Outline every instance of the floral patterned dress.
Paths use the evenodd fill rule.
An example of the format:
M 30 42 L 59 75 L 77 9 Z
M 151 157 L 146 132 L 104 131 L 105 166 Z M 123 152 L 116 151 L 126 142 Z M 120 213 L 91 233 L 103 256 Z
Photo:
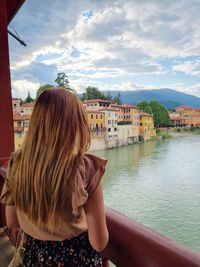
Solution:
M 24 266 L 31 267 L 79 267 L 83 267 L 87 266 L 94 267 L 102 267 L 102 258 L 101 254 L 94 250 L 91 245 L 88 238 L 88 234 L 89 233 L 85 232 L 80 235 L 75 237 L 68 240 L 60 241 L 44 241 L 35 239 L 28 235 L 26 241 L 24 254 L 23 261 Z

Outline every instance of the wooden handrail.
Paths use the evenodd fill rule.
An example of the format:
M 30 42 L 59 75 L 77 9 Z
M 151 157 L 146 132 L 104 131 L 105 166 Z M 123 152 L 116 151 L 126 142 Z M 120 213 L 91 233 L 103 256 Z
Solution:
M 109 241 L 107 247 L 103 252 L 104 260 L 104 267 L 109 267 L 108 259 L 114 263 L 117 267 L 157 267 L 200 267 L 200 255 L 170 239 L 142 225 L 120 213 L 110 208 L 106 208 L 106 218 L 109 234 Z M 5 168 L 0 168 L 0 193 L 1 191 L 1 187 L 3 183 L 5 175 Z M 0 211 L 1 226 L 5 224 L 5 218 L 4 211 L 2 208 Z
M 154 231 L 149 228 L 142 225 L 120 213 L 113 210 L 107 207 L 106 212 L 107 225 L 109 232 L 109 241 L 108 245 L 104 251 L 104 257 L 112 261 L 116 266 L 121 267 L 190 267 L 200 267 L 200 254 L 196 253 L 191 250 L 164 236 Z

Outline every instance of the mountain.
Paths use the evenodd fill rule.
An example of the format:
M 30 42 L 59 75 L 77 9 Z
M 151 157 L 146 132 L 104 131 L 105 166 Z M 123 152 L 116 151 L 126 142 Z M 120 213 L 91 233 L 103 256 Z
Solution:
M 184 105 L 196 108 L 200 108 L 200 98 L 199 98 L 195 96 L 176 91 L 171 89 L 164 88 L 162 89 L 145 90 L 125 91 L 109 91 L 109 92 L 113 97 L 120 93 L 122 103 L 124 103 L 136 105 L 138 102 L 146 100 L 148 102 L 153 100 L 157 100 L 157 101 L 168 109 L 170 109 L 174 108 L 178 106 Z M 106 91 L 105 94 L 107 93 Z

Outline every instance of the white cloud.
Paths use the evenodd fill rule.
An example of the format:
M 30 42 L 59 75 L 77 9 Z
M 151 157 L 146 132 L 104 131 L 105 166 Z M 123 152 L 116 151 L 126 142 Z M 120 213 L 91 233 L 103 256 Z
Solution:
M 32 98 L 35 98 L 37 89 L 39 88 L 40 84 L 36 82 L 34 82 L 27 80 L 16 80 L 12 82 L 12 96 L 15 97 L 25 99 L 27 96 L 29 91 Z
M 182 63 L 178 64 L 174 66 L 173 65 L 173 70 L 176 71 L 182 72 L 187 74 L 189 75 L 196 76 L 200 76 L 200 60 L 196 60 L 192 61 L 186 61 Z

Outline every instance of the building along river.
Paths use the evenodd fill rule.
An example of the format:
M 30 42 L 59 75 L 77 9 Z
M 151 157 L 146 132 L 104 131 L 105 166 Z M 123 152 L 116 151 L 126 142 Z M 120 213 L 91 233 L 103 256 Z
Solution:
M 104 192 L 106 205 L 123 213 L 143 224 L 195 250 L 200 252 L 200 135 L 189 135 L 184 137 L 168 139 L 169 140 L 150 141 L 145 143 L 132 145 L 115 149 L 95 152 L 94 154 L 109 159 L 107 169 L 103 179 Z

